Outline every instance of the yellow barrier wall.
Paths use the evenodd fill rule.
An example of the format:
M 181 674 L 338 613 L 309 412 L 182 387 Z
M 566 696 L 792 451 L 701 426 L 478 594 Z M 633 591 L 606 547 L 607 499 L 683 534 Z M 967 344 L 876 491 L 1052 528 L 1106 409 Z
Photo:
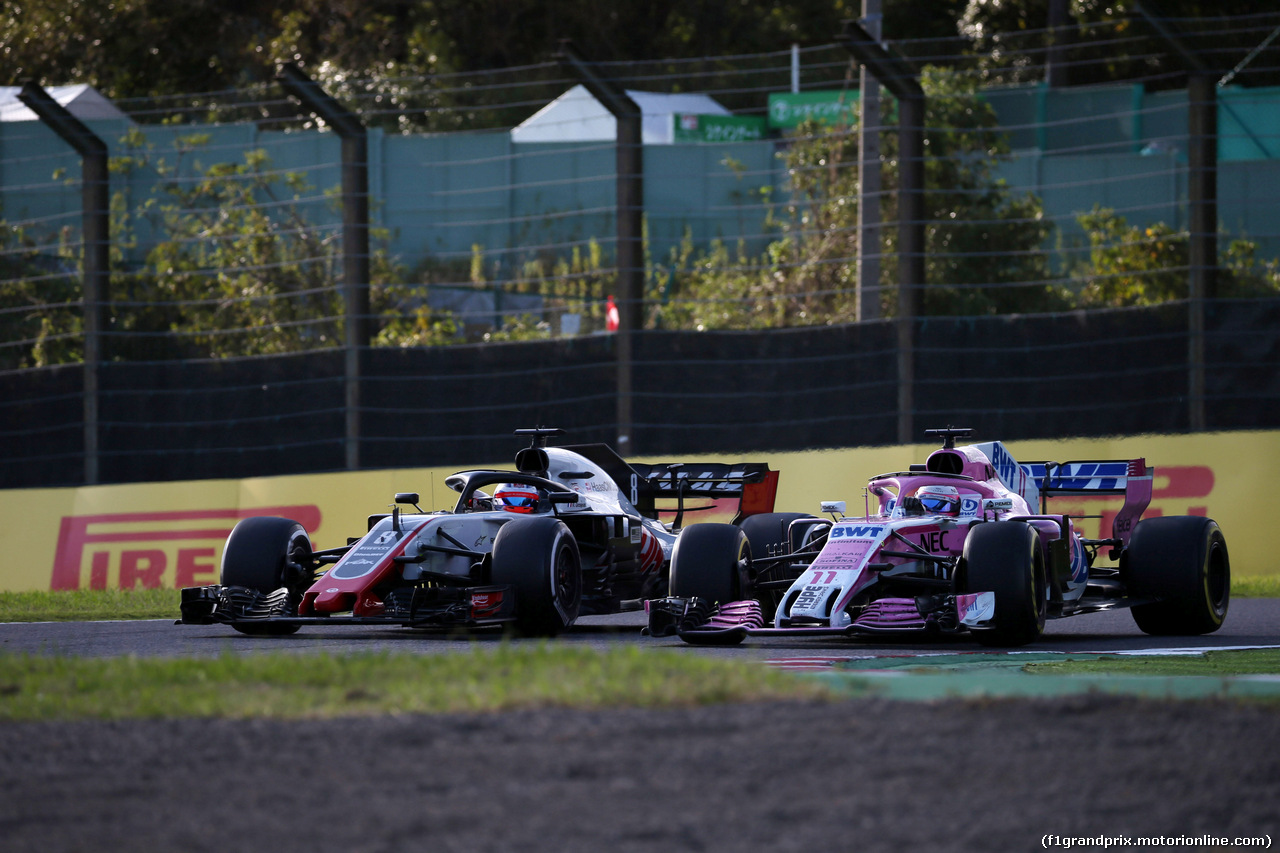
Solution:
M 0 491 L 0 540 L 3 544 L 0 591 L 84 588 L 182 587 L 216 582 L 222 546 L 237 518 L 253 515 L 282 515 L 303 521 L 318 548 L 336 547 L 365 530 L 367 514 L 386 511 L 396 491 L 418 491 L 424 510 L 453 506 L 443 480 L 456 468 L 324 474 L 251 479 L 106 486 L 61 489 Z M 1018 461 L 1146 458 L 1156 471 L 1151 514 L 1201 514 L 1215 518 L 1225 531 L 1236 575 L 1267 575 L 1280 573 L 1269 539 L 1269 525 L 1275 522 L 1276 492 L 1280 477 L 1280 431 L 1009 443 L 1008 447 Z M 817 512 L 820 499 L 846 500 L 850 516 L 862 512 L 864 483 L 873 474 L 904 469 L 923 460 L 936 444 L 900 447 L 748 454 L 747 461 L 765 461 L 781 472 L 777 510 Z M 1116 511 L 1122 499 L 1063 499 L 1049 506 L 1051 511 L 1092 516 Z M 739 460 L 707 455 L 678 461 Z M 1098 537 L 1098 521 L 1092 521 L 1085 532 Z

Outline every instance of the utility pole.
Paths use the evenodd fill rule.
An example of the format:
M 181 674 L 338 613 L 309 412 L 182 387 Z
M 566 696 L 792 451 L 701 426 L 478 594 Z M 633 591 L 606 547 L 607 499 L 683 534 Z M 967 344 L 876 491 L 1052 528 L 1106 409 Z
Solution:
M 99 417 L 100 395 L 99 367 L 103 359 L 102 335 L 108 324 L 109 251 L 110 247 L 108 149 L 105 143 L 33 80 L 23 84 L 18 99 L 39 117 L 41 121 L 82 156 L 82 305 L 84 330 L 83 422 L 84 428 L 84 482 L 89 485 L 98 484 L 100 477 Z
M 345 337 L 345 465 L 348 470 L 359 470 L 360 419 L 361 411 L 360 377 L 361 351 L 369 347 L 370 272 L 367 132 L 358 116 L 344 108 L 295 64 L 287 64 L 280 67 L 277 80 L 284 89 L 300 101 L 304 109 L 321 118 L 341 138 L 342 154 L 343 241 L 343 282 Z
M 880 130 L 880 83 L 869 70 L 866 64 L 862 64 L 859 71 L 860 81 L 859 152 L 858 175 L 859 194 L 857 212 L 856 251 L 855 320 L 859 322 L 881 319 L 879 283 L 880 277 L 881 224 L 880 195 L 882 189 L 879 134 Z M 881 37 L 881 0 L 863 0 L 862 10 L 864 27 L 870 36 L 878 42 Z
M 1151 13 L 1141 5 L 1135 4 L 1137 10 L 1182 63 L 1188 74 L 1188 163 L 1189 251 L 1188 309 L 1188 428 L 1195 433 L 1207 428 L 1205 400 L 1205 301 L 1217 297 L 1217 245 L 1218 209 L 1217 205 L 1218 115 L 1217 81 L 1220 74 L 1208 67 L 1184 42 L 1172 25 Z
M 898 442 L 910 443 L 914 436 L 914 348 L 916 319 L 920 312 L 925 281 L 924 158 L 924 124 L 925 98 L 915 70 L 903 57 L 891 53 L 856 22 L 847 21 L 843 45 L 897 98 L 899 109 L 898 274 L 897 306 Z
M 569 40 L 562 40 L 559 59 L 616 119 L 616 220 L 617 234 L 615 256 L 618 283 L 616 303 L 619 315 L 619 324 L 615 337 L 617 364 L 616 449 L 624 458 L 634 452 L 633 441 L 632 383 L 634 335 L 643 328 L 644 261 L 643 254 L 643 176 L 642 113 L 638 105 L 615 83 L 599 76 L 589 64 L 580 57 Z

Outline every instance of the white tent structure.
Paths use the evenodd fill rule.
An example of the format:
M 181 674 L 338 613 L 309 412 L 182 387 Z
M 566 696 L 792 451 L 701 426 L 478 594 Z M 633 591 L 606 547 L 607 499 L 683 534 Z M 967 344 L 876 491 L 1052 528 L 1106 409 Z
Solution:
M 583 85 L 576 85 L 510 131 L 514 143 L 616 141 L 616 120 L 600 102 L 591 95 Z M 673 144 L 675 135 L 675 115 L 711 115 L 730 116 L 730 112 L 708 95 L 655 93 L 627 90 L 626 94 L 635 102 L 642 112 L 642 144 Z
M 82 120 L 117 119 L 127 119 L 126 115 L 114 105 L 112 101 L 87 84 L 44 87 L 50 96 L 74 116 Z M 0 87 L 0 122 L 38 121 L 38 116 L 23 104 L 18 98 L 21 87 Z

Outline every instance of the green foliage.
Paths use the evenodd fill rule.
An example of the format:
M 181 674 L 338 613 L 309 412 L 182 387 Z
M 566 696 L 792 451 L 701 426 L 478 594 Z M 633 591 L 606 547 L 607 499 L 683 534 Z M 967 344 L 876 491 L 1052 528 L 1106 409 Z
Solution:
M 315 210 L 324 204 L 336 218 L 342 200 L 337 189 L 327 190 L 323 202 L 301 174 L 276 171 L 263 150 L 246 151 L 243 161 L 203 165 L 195 156 L 207 143 L 207 137 L 179 137 L 171 158 L 157 156 L 142 139 L 131 139 L 130 154 L 115 159 L 116 170 L 151 169 L 160 179 L 154 192 L 133 210 L 119 209 L 114 230 L 119 246 L 132 246 L 137 225 L 145 222 L 156 238 L 141 268 L 112 276 L 119 329 L 140 334 L 132 352 L 115 352 L 116 357 L 148 358 L 172 355 L 211 357 L 303 351 L 340 345 L 343 334 L 342 299 L 339 286 L 341 231 L 336 225 L 316 225 Z M 377 344 L 399 346 L 448 343 L 458 335 L 452 316 L 430 308 L 405 281 L 405 272 L 382 247 L 387 235 L 376 228 L 372 232 L 370 310 L 379 319 L 371 336 Z
M 748 0 L 725 4 L 692 4 L 670 1 L 612 4 L 607 10 L 588 0 L 427 0 L 410 4 L 400 0 L 272 0 L 229 4 L 215 0 L 28 0 L 0 12 L 0 79 L 11 81 L 33 78 L 47 85 L 86 81 L 115 99 L 196 93 L 214 116 L 236 95 L 230 91 L 271 81 L 280 62 L 298 62 L 336 98 L 359 104 L 372 123 L 391 129 L 446 130 L 478 126 L 507 127 L 528 117 L 528 107 L 492 108 L 492 97 L 478 79 L 440 84 L 422 78 L 459 73 L 481 73 L 548 63 L 562 38 L 572 39 L 597 60 L 622 61 L 771 52 L 794 42 L 817 44 L 839 30 L 841 20 L 859 15 L 861 6 L 849 0 Z M 253 107 L 261 115 L 293 115 L 291 105 L 260 102 Z M 507 104 L 545 100 L 545 92 L 531 98 L 530 91 L 504 93 Z
M 1093 211 L 1077 218 L 1088 235 L 1090 246 L 1089 269 L 1083 274 L 1086 282 L 1080 301 L 1086 307 L 1116 307 L 1150 305 L 1188 298 L 1189 237 L 1163 222 L 1144 227 L 1129 226 L 1125 218 L 1106 208 L 1095 207 Z M 1242 239 L 1234 239 L 1220 253 L 1216 295 L 1224 298 L 1280 295 L 1280 262 L 1257 260 L 1255 243 Z
M 83 358 L 82 339 L 83 315 L 80 307 L 81 283 L 78 260 L 64 241 L 59 241 L 51 251 L 24 228 L 11 225 L 0 219 L 0 343 L 0 370 L 37 367 L 78 361 Z
M 1184 66 L 1139 14 L 1137 3 L 1127 0 L 1061 0 L 1067 5 L 1068 20 L 1060 37 L 1064 53 L 1060 72 L 1072 87 L 1138 79 L 1151 88 L 1176 88 L 1184 86 Z M 959 34 L 968 44 L 967 52 L 974 56 L 983 84 L 995 85 L 1041 82 L 1045 77 L 1046 52 L 1053 43 L 1049 12 L 1052 0 L 968 0 L 955 23 Z M 1258 15 L 1263 8 L 1254 0 L 1162 0 L 1147 4 L 1148 11 L 1185 31 L 1192 28 L 1211 32 L 1212 53 L 1220 57 L 1244 57 L 1261 42 L 1262 35 L 1239 23 L 1224 25 L 1214 19 Z M 1248 70 L 1252 85 L 1275 85 L 1280 79 L 1274 62 L 1258 61 Z M 1191 45 L 1197 54 L 1209 46 L 1209 39 Z
M 1067 290 L 1053 282 L 1045 248 L 1054 228 L 1044 217 L 1040 200 L 1031 194 L 1016 195 L 992 176 L 995 165 L 1010 153 L 1007 138 L 998 131 L 998 120 L 991 106 L 980 98 L 974 78 L 926 67 L 920 81 L 926 97 L 925 169 L 926 271 L 924 314 L 964 316 L 1055 311 L 1071 307 Z M 883 209 L 886 221 L 897 220 L 897 171 L 892 169 L 883 181 L 889 195 Z M 885 228 L 885 254 L 897 257 L 897 230 Z M 890 293 L 897 276 L 895 265 L 888 262 L 883 271 L 882 284 Z M 885 157 L 897 157 L 896 134 L 885 135 Z
M 798 128 L 784 154 L 790 194 L 770 221 L 777 235 L 760 256 L 750 257 L 741 245 L 733 252 L 721 242 L 699 255 L 687 240 L 658 273 L 672 299 L 661 309 L 664 326 L 691 328 L 751 328 L 848 322 L 856 317 L 855 280 L 858 144 L 855 128 L 806 124 Z M 1045 247 L 1052 230 L 1034 196 L 1016 196 L 991 176 L 994 164 L 1009 152 L 992 109 L 979 98 L 973 83 L 957 75 L 927 68 L 921 80 L 926 94 L 926 185 L 927 253 L 924 313 L 969 315 L 1060 310 L 1071 306 L 1067 290 L 1052 280 Z M 894 315 L 896 229 L 885 227 L 882 231 L 882 310 L 885 317 Z M 896 220 L 896 134 L 883 135 L 884 188 L 883 221 Z
M 558 325 L 566 314 L 578 315 L 581 334 L 604 330 L 606 298 L 614 293 L 617 278 L 616 272 L 607 261 L 600 243 L 592 237 L 584 244 L 574 244 L 567 257 L 548 252 L 531 255 L 514 263 L 510 272 L 505 272 L 501 261 L 489 259 L 483 246 L 474 245 L 469 273 L 472 286 L 493 295 L 495 313 L 504 316 L 499 327 L 468 331 L 467 338 L 491 342 L 532 340 L 549 338 L 558 333 Z M 536 315 L 526 312 L 513 315 L 508 295 L 537 295 L 540 307 Z
M 302 195 L 311 190 L 297 174 L 273 175 L 265 151 L 247 151 L 243 163 L 218 163 L 203 169 L 195 164 L 196 180 L 180 180 L 180 167 L 161 170 L 163 196 L 148 211 L 155 225 L 167 236 L 147 253 L 147 275 L 138 277 L 145 301 L 162 305 L 164 328 L 185 336 L 199 352 L 213 356 L 285 352 L 334 345 L 340 337 L 340 297 L 334 285 L 333 265 L 337 234 L 313 227 L 299 206 Z M 292 198 L 282 200 L 276 189 L 282 185 L 293 192 Z

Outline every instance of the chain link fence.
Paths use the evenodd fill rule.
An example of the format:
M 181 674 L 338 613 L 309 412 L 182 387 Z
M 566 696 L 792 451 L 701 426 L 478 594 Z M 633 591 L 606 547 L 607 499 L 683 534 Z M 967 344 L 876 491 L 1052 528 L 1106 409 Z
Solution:
M 1035 34 L 1007 34 L 1004 55 L 1023 57 L 996 73 L 941 44 L 885 43 L 925 95 L 923 126 L 905 129 L 892 96 L 863 116 L 858 65 L 845 42 L 760 55 L 590 64 L 591 73 L 635 104 L 643 121 L 638 145 L 621 138 L 618 121 L 565 62 L 430 79 L 314 81 L 367 129 L 365 251 L 352 277 L 347 157 L 337 135 L 277 85 L 173 99 L 106 103 L 116 113 L 82 122 L 109 152 L 108 255 L 101 298 L 86 305 L 85 181 L 80 156 L 41 121 L 0 121 L 0 484 L 7 488 L 496 462 L 513 452 L 511 429 L 540 424 L 566 427 L 573 442 L 608 441 L 633 454 L 723 453 L 894 443 L 952 422 L 1000 439 L 1276 427 L 1280 288 L 1280 95 L 1275 47 L 1264 49 L 1280 15 L 1266 12 L 1230 21 L 1180 22 L 1185 44 L 1220 74 L 1208 137 L 1192 121 L 1206 113 L 1154 41 L 1107 84 L 1097 58 L 1131 49 L 1132 27 L 1098 28 L 1066 57 L 1087 87 L 1051 87 Z M 902 221 L 900 135 L 914 129 L 923 139 L 923 221 Z M 902 238 L 922 234 L 923 280 L 904 284 Z M 1210 197 L 1192 152 L 1207 137 L 1216 147 Z M 640 165 L 639 194 L 619 195 L 624 158 Z M 626 219 L 638 220 L 636 256 L 620 255 Z M 1195 230 L 1207 198 L 1214 206 L 1216 235 Z M 622 329 L 610 324 L 610 304 L 621 304 Z

